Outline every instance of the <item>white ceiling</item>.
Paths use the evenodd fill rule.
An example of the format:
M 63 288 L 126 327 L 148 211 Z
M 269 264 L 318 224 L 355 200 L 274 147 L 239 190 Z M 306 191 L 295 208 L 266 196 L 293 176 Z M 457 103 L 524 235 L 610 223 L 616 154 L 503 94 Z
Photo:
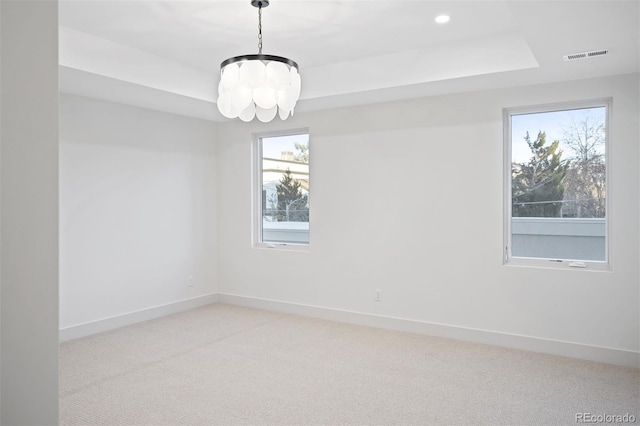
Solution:
M 271 0 L 271 5 L 263 11 L 263 53 L 285 56 L 298 62 L 302 78 L 302 94 L 295 111 L 302 111 L 480 89 L 504 87 L 628 73 L 640 71 L 640 1 L 518 0 L 470 1 L 382 0 Z M 248 0 L 159 1 L 61 0 L 59 7 L 60 41 L 60 81 L 61 91 L 217 121 L 225 120 L 217 111 L 215 104 L 220 62 L 229 57 L 257 52 L 257 11 Z M 567 62 L 563 60 L 563 55 L 608 48 L 609 55 Z M 451 15 L 451 21 L 445 25 L 435 23 L 433 18 L 442 13 Z

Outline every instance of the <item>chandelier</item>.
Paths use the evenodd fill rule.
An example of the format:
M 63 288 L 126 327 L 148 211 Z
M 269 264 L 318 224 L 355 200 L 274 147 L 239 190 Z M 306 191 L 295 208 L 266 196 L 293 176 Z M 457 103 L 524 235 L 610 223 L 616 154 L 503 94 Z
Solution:
M 218 87 L 218 94 L 217 105 L 221 114 L 229 119 L 238 117 L 245 122 L 251 121 L 254 117 L 263 122 L 269 122 L 277 115 L 283 120 L 293 114 L 295 106 L 300 94 L 301 82 L 297 63 L 287 58 L 262 53 L 262 8 L 269 6 L 269 0 L 251 0 L 251 5 L 258 8 L 258 54 L 251 54 L 233 57 L 221 62 L 221 78 Z

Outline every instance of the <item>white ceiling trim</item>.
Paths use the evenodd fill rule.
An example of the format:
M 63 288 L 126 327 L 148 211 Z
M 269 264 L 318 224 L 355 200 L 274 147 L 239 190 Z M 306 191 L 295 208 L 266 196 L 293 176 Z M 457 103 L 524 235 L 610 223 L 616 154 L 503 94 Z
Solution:
M 367 58 L 301 70 L 304 84 L 301 99 L 309 99 L 433 82 L 502 72 L 537 68 L 538 64 L 524 37 L 515 31 L 504 34 L 496 35 L 432 46 L 426 48 Z
M 214 104 L 217 94 L 218 75 L 83 32 L 61 26 L 59 31 L 60 43 L 61 91 L 89 96 L 217 121 L 222 119 Z M 420 49 L 332 64 L 303 70 L 303 86 L 301 101 L 338 96 L 502 72 L 535 68 L 539 66 L 523 37 L 517 32 L 503 34 L 456 42 Z
M 215 103 L 143 85 L 137 84 L 123 80 L 64 66 L 59 66 L 59 88 L 61 92 L 80 96 L 93 98 L 175 114 L 213 121 L 221 121 L 226 120 L 218 111 Z
M 180 95 L 211 102 L 215 101 L 217 93 L 217 77 L 206 71 L 197 69 L 179 62 L 171 60 L 83 32 L 60 26 L 59 31 L 59 64 L 64 67 L 78 70 L 130 83 Z

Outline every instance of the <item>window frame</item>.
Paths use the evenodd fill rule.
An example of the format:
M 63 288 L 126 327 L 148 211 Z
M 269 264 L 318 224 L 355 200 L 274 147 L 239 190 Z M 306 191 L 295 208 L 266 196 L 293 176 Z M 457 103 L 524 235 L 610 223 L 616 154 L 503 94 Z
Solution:
M 252 173 L 251 202 L 252 227 L 251 232 L 251 244 L 253 248 L 270 249 L 277 249 L 291 251 L 307 251 L 311 242 L 311 229 L 309 229 L 309 241 L 305 243 L 275 242 L 270 241 L 266 242 L 262 241 L 263 227 L 262 206 L 263 200 L 262 179 L 263 175 L 262 166 L 262 144 L 261 142 L 263 138 L 282 137 L 306 134 L 309 139 L 309 176 L 311 176 L 311 137 L 309 128 L 297 128 L 293 129 L 281 130 L 252 133 L 252 161 L 251 165 Z
M 572 269 L 586 271 L 594 271 L 611 272 L 613 268 L 612 244 L 613 218 L 612 204 L 613 197 L 612 184 L 612 135 L 611 124 L 613 101 L 611 97 L 550 103 L 526 106 L 503 108 L 503 228 L 503 238 L 502 253 L 503 265 L 521 267 L 532 267 L 556 269 Z M 512 155 L 512 127 L 511 116 L 519 115 L 583 109 L 597 107 L 605 107 L 605 159 L 606 169 L 605 173 L 606 185 L 605 216 L 605 259 L 604 261 L 543 258 L 515 257 L 511 254 L 512 208 L 512 171 L 511 167 Z

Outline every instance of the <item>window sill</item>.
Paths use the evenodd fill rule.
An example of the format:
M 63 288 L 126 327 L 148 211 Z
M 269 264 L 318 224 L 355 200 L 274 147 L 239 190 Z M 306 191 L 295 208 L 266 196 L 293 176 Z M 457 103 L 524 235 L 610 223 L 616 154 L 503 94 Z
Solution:
M 252 248 L 259 249 L 280 251 L 305 252 L 308 252 L 309 244 L 284 243 L 266 243 L 260 242 L 262 243 L 255 243 Z
M 515 267 L 526 267 L 546 269 L 586 271 L 591 272 L 612 272 L 611 265 L 607 262 L 589 261 L 567 260 L 544 259 L 534 258 L 512 258 L 504 261 L 504 266 Z

